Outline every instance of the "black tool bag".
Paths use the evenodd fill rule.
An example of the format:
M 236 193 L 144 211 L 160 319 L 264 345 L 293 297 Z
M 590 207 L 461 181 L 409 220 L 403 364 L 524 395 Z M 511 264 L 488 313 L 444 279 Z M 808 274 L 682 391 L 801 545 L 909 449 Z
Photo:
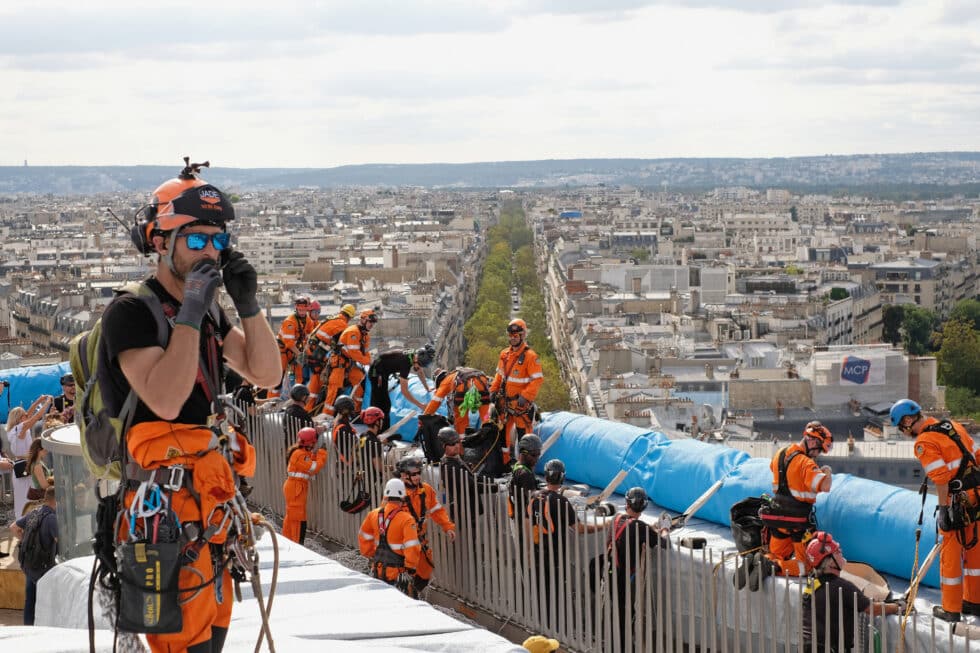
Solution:
M 158 634 L 179 632 L 183 629 L 178 584 L 181 565 L 181 546 L 179 542 L 156 543 L 130 542 L 119 545 L 122 557 L 119 567 L 121 590 L 117 628 L 125 632 Z
M 764 525 L 759 515 L 760 510 L 766 502 L 762 497 L 749 497 L 733 505 L 730 510 L 730 522 L 734 542 L 739 552 L 743 552 L 759 548 L 763 544 L 762 532 Z
M 350 497 L 341 501 L 339 506 L 345 513 L 352 514 L 358 514 L 368 507 L 371 498 L 364 488 L 364 471 L 359 471 L 355 476 Z

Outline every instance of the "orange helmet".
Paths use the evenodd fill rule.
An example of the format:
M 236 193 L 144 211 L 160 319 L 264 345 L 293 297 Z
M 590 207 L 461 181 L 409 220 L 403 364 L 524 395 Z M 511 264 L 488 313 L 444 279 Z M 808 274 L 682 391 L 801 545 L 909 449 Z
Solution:
M 517 318 L 518 319 L 511 320 L 507 328 L 508 333 L 512 334 L 520 332 L 527 332 L 527 326 L 524 320 Z
M 153 193 L 150 203 L 143 209 L 144 221 L 138 221 L 133 230 L 132 239 L 140 251 L 147 254 L 153 251 L 151 243 L 153 231 L 168 232 L 193 223 L 200 223 L 224 228 L 227 222 L 235 219 L 234 208 L 227 196 L 218 189 L 197 177 L 201 167 L 209 167 L 209 162 L 191 164 L 188 157 L 184 157 L 185 167 L 177 177 L 161 184 Z
M 373 309 L 367 309 L 362 311 L 360 315 L 360 320 L 374 323 L 378 322 L 378 317 L 376 313 Z
M 807 424 L 803 433 L 803 437 L 807 442 L 807 448 L 818 448 L 824 453 L 829 453 L 833 442 L 833 437 L 830 431 L 818 421 L 812 421 Z

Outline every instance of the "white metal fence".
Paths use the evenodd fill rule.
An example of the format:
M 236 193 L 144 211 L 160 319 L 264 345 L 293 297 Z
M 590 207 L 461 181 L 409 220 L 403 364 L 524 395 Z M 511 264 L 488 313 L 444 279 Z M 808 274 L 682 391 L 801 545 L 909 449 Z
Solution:
M 899 651 L 902 640 L 898 617 L 876 616 L 869 621 L 852 610 L 848 613 L 826 608 L 839 625 L 840 639 L 823 647 L 803 641 L 803 582 L 769 578 L 758 591 L 736 590 L 732 579 L 741 556 L 711 547 L 693 549 L 680 546 L 677 539 L 667 547 L 630 545 L 620 567 L 589 563 L 608 550 L 609 520 L 579 507 L 574 521 L 597 532 L 577 534 L 575 525 L 553 515 L 555 541 L 565 544 L 550 555 L 544 545 L 535 546 L 531 524 L 508 518 L 505 485 L 495 486 L 489 492 L 472 495 L 469 487 L 458 497 L 445 497 L 437 467 L 426 465 L 423 474 L 457 523 L 458 538 L 452 543 L 432 521 L 427 525 L 428 540 L 435 569 L 432 586 L 523 630 L 558 638 L 566 651 L 731 651 L 792 652 L 844 650 L 845 636 L 853 637 L 856 651 Z M 365 468 L 372 507 L 377 507 L 384 482 L 393 475 L 394 458 L 404 447 L 364 455 L 363 449 L 342 461 L 331 443 L 327 468 L 311 482 L 307 530 L 349 547 L 357 547 L 357 532 L 367 511 L 352 516 L 340 510 L 339 503 L 351 495 L 356 471 Z M 282 415 L 270 414 L 249 418 L 248 431 L 257 449 L 259 462 L 250 501 L 282 515 L 284 508 L 282 489 L 286 468 Z M 919 619 L 913 614 L 907 625 L 906 651 L 969 650 L 969 639 L 945 637 L 945 623 Z M 876 650 L 872 630 L 879 633 L 880 643 Z

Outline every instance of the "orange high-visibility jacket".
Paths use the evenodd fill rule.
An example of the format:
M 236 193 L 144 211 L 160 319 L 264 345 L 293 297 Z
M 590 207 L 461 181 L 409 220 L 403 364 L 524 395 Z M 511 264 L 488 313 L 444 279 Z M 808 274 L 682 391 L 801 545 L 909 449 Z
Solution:
M 963 455 L 956 443 L 947 435 L 941 432 L 933 431 L 922 431 L 915 440 L 914 449 L 915 456 L 920 462 L 926 475 L 937 485 L 947 484 L 956 477 L 960 467 Z M 966 450 L 972 453 L 975 459 L 980 453 L 980 449 L 962 426 L 955 421 L 947 420 L 959 436 Z M 940 424 L 940 420 L 930 417 L 926 417 L 926 428 Z
M 815 503 L 819 487 L 826 476 L 813 459 L 808 456 L 800 444 L 796 443 L 786 448 L 786 454 L 787 460 L 793 452 L 800 452 L 800 455 L 794 456 L 787 466 L 787 484 L 793 497 L 799 501 L 810 503 Z M 779 486 L 779 455 L 778 451 L 771 461 L 770 467 L 773 473 L 772 487 L 775 492 Z
M 334 338 L 344 331 L 349 326 L 349 320 L 345 314 L 340 314 L 337 316 L 323 321 L 314 327 L 308 339 L 306 350 L 307 356 L 313 356 L 314 352 L 311 346 L 314 339 L 329 352 L 334 344 Z
M 382 507 L 370 511 L 363 521 L 358 536 L 360 553 L 368 559 L 373 559 L 382 536 L 381 530 L 385 522 L 387 522 L 385 534 L 389 546 L 395 554 L 404 556 L 404 568 L 388 568 L 387 580 L 394 580 L 401 571 L 410 570 L 414 572 L 418 565 L 421 549 L 415 521 L 404 506 L 399 502 L 386 502 Z
M 368 352 L 370 347 L 370 334 L 366 331 L 362 331 L 358 323 L 354 325 L 349 326 L 341 333 L 340 340 L 341 351 L 342 355 L 351 361 L 362 364 L 366 367 L 370 365 L 371 358 Z
M 287 479 L 294 479 L 307 482 L 315 475 L 324 469 L 327 458 L 327 453 L 326 449 L 321 448 L 314 455 L 312 451 L 301 447 L 293 451 L 288 462 Z
M 279 329 L 278 336 L 286 348 L 295 347 L 301 352 L 305 344 L 305 340 L 315 326 L 314 322 L 308 315 L 301 319 L 296 313 L 292 313 L 284 319 Z
M 427 523 L 424 517 L 429 517 L 438 524 L 443 531 L 447 532 L 456 528 L 444 507 L 439 502 L 434 488 L 423 481 L 420 488 L 406 488 L 408 500 L 406 503 L 411 505 L 409 510 L 414 516 L 422 519 L 422 523 L 418 524 L 419 539 L 425 544 L 426 538 Z M 422 506 L 423 494 L 425 503 L 424 512 Z
M 536 353 L 525 342 L 517 350 L 507 347 L 501 351 L 495 375 L 490 387 L 491 392 L 497 392 L 503 387 L 507 400 L 516 399 L 518 395 L 522 396 L 529 402 L 533 402 L 544 380 L 542 369 Z

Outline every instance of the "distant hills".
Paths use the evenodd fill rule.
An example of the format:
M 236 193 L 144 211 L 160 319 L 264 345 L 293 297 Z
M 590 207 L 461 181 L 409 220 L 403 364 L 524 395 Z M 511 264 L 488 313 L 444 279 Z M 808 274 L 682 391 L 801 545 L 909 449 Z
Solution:
M 280 189 L 303 187 L 332 188 L 350 186 L 418 186 L 434 188 L 557 188 L 604 184 L 608 186 L 625 185 L 679 191 L 703 190 L 718 187 L 784 188 L 803 193 L 862 193 L 879 196 L 893 194 L 905 197 L 962 195 L 975 196 L 980 192 L 980 151 L 773 158 L 581 159 L 491 162 L 456 164 L 373 164 L 320 168 L 214 168 L 206 172 L 206 179 L 227 190 Z M 58 166 L 0 167 L 0 194 L 31 193 L 64 195 L 101 193 L 116 191 L 148 191 L 177 172 L 179 165 L 167 166 Z

